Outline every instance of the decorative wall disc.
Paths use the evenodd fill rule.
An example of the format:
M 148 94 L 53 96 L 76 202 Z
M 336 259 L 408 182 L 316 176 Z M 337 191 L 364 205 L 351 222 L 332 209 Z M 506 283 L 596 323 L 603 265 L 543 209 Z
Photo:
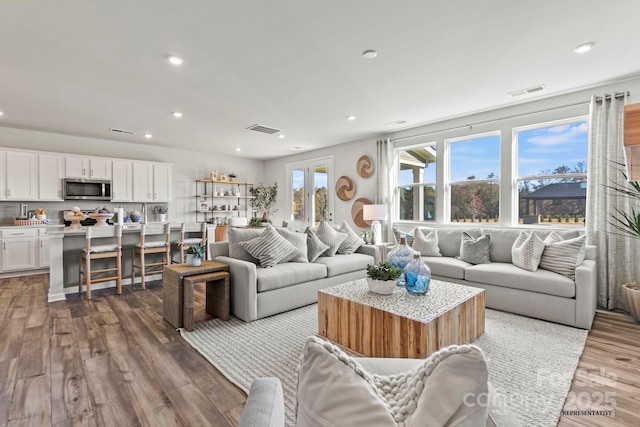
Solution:
M 374 173 L 375 169 L 373 161 L 370 156 L 366 155 L 362 155 L 359 159 L 356 167 L 358 175 L 364 178 L 370 178 Z
M 336 192 L 339 199 L 345 201 L 351 200 L 355 196 L 356 190 L 356 186 L 352 179 L 346 176 L 341 176 L 336 183 Z
M 354 201 L 351 211 L 352 218 L 356 226 L 364 228 L 370 226 L 371 221 L 365 221 L 363 218 L 363 206 L 373 204 L 371 200 L 364 198 L 359 198 Z

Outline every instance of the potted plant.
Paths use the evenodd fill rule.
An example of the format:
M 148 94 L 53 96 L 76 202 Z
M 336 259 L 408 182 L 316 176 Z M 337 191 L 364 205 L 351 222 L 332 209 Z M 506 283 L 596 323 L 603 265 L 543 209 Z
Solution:
M 376 293 L 386 295 L 392 294 L 393 290 L 396 286 L 396 281 L 404 271 L 400 268 L 392 265 L 386 261 L 375 265 L 367 265 L 367 283 L 370 291 Z
M 616 207 L 609 222 L 614 228 L 623 234 L 635 238 L 640 238 L 640 212 L 631 207 L 631 212 L 626 212 Z M 640 322 L 640 283 L 634 281 L 623 284 L 622 295 L 626 300 L 632 317 L 638 322 Z M 628 181 L 626 186 L 615 183 L 607 187 L 626 196 L 633 202 L 640 202 L 640 181 Z M 614 162 L 617 166 L 619 171 L 626 181 L 628 178 L 625 169 L 625 165 L 620 163 Z
M 186 258 L 185 265 L 190 266 L 200 266 L 202 260 L 205 256 L 205 247 L 199 243 L 189 247 L 186 251 Z
M 274 207 L 278 192 L 278 187 L 276 182 L 273 186 L 267 186 L 260 184 L 249 189 L 252 197 L 251 201 L 251 205 L 254 210 L 262 214 L 261 221 L 262 224 L 271 222 L 269 217 L 278 210 Z
M 165 222 L 166 220 L 166 215 L 168 211 L 168 206 L 164 205 L 156 205 L 154 208 L 154 213 L 157 217 L 159 222 Z

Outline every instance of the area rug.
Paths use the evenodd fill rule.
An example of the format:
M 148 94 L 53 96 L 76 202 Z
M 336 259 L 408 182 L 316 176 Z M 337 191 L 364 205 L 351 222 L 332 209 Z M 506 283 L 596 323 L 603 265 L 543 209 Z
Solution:
M 550 427 L 556 425 L 586 340 L 587 331 L 503 312 L 486 309 L 485 333 L 475 342 L 485 353 L 492 383 L 524 426 Z M 276 377 L 281 380 L 285 398 L 286 426 L 295 426 L 295 392 L 299 360 L 306 337 L 317 334 L 317 304 L 302 308 L 248 323 L 232 318 L 227 322 L 217 319 L 195 324 L 193 332 L 180 330 L 182 336 L 226 377 L 244 391 L 248 391 L 253 380 L 258 377 Z

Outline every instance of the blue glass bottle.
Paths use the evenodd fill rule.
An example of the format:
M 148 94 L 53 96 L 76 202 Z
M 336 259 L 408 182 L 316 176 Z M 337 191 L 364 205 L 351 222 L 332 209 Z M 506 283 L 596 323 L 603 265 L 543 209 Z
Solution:
M 427 264 L 422 259 L 420 253 L 415 253 L 413 260 L 406 265 L 403 272 L 405 276 L 406 284 L 406 288 L 409 293 L 416 295 L 422 295 L 426 294 L 429 288 L 431 276 L 431 271 Z
M 393 265 L 402 269 L 412 260 L 415 251 L 410 247 L 406 244 L 406 239 L 403 235 L 400 239 L 400 244 L 390 252 L 386 258 L 386 261 Z M 405 282 L 404 271 L 397 280 L 395 285 L 401 286 L 405 286 Z

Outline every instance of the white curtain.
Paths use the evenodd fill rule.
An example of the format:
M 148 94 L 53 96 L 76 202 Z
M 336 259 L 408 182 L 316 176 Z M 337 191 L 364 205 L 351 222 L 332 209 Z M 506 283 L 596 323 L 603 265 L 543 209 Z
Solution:
M 393 242 L 391 223 L 393 223 L 393 192 L 391 188 L 393 181 L 391 174 L 393 171 L 393 144 L 389 139 L 377 141 L 377 161 L 378 169 L 376 187 L 376 204 L 386 204 L 388 214 L 387 221 L 382 221 L 383 231 L 383 241 L 388 242 Z
M 632 238 L 621 235 L 610 223 L 611 217 L 615 207 L 627 212 L 630 210 L 630 202 L 628 198 L 608 187 L 617 184 L 624 185 L 624 180 L 616 163 L 624 163 L 623 140 L 623 109 L 627 95 L 621 96 L 614 94 L 591 98 L 590 113 L 588 155 L 588 177 L 586 224 L 587 244 L 596 245 L 596 259 L 598 274 L 598 306 L 609 309 L 619 308 L 629 310 L 621 295 L 621 286 L 633 278 Z

